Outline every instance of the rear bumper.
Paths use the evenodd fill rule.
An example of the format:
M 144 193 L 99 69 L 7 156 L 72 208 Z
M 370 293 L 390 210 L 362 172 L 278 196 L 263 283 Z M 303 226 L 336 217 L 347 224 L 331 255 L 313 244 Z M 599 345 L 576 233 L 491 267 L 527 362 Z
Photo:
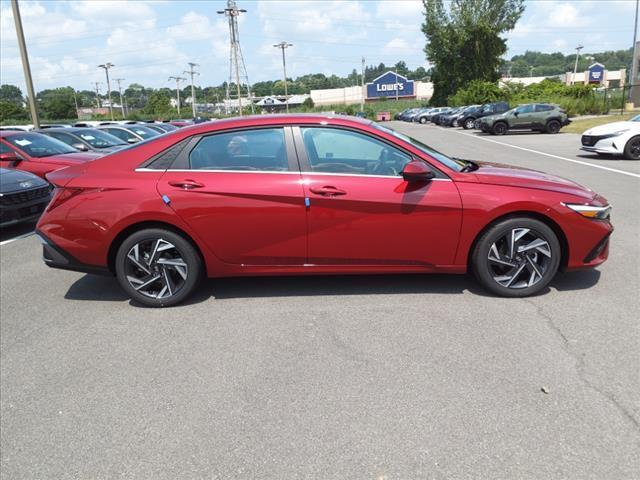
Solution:
M 79 261 L 70 254 L 59 247 L 40 231 L 40 230 L 36 230 L 36 234 L 42 244 L 43 248 L 42 258 L 45 264 L 52 268 L 74 271 L 85 273 L 109 276 L 113 275 L 111 271 L 106 267 L 85 264 Z

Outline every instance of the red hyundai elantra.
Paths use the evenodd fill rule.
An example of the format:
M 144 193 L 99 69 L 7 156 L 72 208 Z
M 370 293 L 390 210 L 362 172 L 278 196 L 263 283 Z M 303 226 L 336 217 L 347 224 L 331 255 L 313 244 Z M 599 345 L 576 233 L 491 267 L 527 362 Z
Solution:
M 530 296 L 544 288 L 559 270 L 599 266 L 608 257 L 608 239 L 613 229 L 609 220 L 610 207 L 604 198 L 574 182 L 532 170 L 447 157 L 416 140 L 372 122 L 346 117 L 290 115 L 237 118 L 195 125 L 146 141 L 93 161 L 57 171 L 46 176 L 56 187 L 55 195 L 36 227 L 44 246 L 44 261 L 51 267 L 115 275 L 130 297 L 148 306 L 168 306 L 182 301 L 193 292 L 200 278 L 251 275 L 409 273 L 473 271 L 480 283 L 494 294 L 512 297 Z

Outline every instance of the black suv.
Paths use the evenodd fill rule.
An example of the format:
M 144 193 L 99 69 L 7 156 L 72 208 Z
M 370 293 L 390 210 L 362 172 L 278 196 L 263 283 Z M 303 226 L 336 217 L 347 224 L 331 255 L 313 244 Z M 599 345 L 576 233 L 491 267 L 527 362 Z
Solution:
M 472 108 L 464 112 L 463 116 L 458 118 L 458 125 L 462 126 L 465 129 L 469 129 L 474 128 L 476 120 L 486 116 L 502 113 L 510 109 L 507 102 L 496 102 L 485 104 L 479 107 Z

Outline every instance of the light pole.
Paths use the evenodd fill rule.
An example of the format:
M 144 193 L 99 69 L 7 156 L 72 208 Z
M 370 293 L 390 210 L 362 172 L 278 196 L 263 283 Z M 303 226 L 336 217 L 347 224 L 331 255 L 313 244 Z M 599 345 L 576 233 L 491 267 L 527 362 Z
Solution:
M 113 122 L 114 118 L 111 97 L 111 92 L 109 74 L 109 69 L 116 66 L 109 62 L 108 62 L 106 64 L 102 64 L 98 66 L 98 68 L 102 68 L 105 70 L 107 85 L 107 90 L 109 103 L 109 107 L 110 117 Z
M 580 45 L 575 48 L 576 52 L 576 56 L 574 68 L 574 72 L 573 76 L 572 83 L 575 84 L 575 79 L 577 72 L 578 63 L 580 52 L 584 47 L 581 45 Z
M 288 95 L 287 86 L 286 62 L 285 55 L 285 49 L 294 45 L 283 41 L 278 44 L 276 44 L 273 46 L 282 50 L 283 71 L 284 85 L 285 94 L 286 110 L 287 114 L 289 111 Z
M 18 2 L 17 0 L 11 0 L 12 8 L 17 37 L 22 63 L 25 78 L 25 82 L 27 90 L 29 106 L 32 122 L 36 130 L 40 127 L 39 119 L 36 106 L 36 101 L 31 72 L 21 19 Z
M 628 102 L 631 102 L 632 98 L 632 91 L 639 87 L 634 87 L 635 81 L 637 81 L 636 74 L 638 68 L 638 64 L 637 57 L 638 59 L 637 44 L 638 15 L 640 1 L 636 0 L 635 18 L 634 25 L 633 49 L 633 53 L 631 69 L 629 76 L 629 81 L 630 83 L 628 95 Z
M 365 59 L 366 58 L 362 57 L 361 78 L 361 101 L 360 110 L 362 113 L 364 109 L 365 97 L 365 85 L 364 81 L 365 67 Z
M 177 103 L 177 108 L 178 116 L 180 116 L 180 90 L 179 85 L 181 81 L 186 80 L 186 78 L 182 77 L 170 76 L 168 80 L 168 81 L 175 80 L 176 82 Z
M 124 104 L 122 91 L 121 82 L 124 81 L 124 78 L 119 78 L 114 80 L 118 83 L 119 97 L 120 97 L 121 109 L 123 119 L 124 119 L 126 115 L 125 114 Z
M 100 92 L 100 86 L 101 82 L 94 82 L 96 94 L 96 99 L 97 107 L 100 108 L 101 108 Z
M 199 75 L 199 72 L 194 71 L 194 67 L 199 65 L 195 63 L 189 62 L 190 70 L 188 71 L 184 71 L 183 73 L 189 74 L 191 79 L 191 89 L 192 109 L 192 113 L 194 120 L 196 117 L 196 103 L 194 83 L 194 75 Z

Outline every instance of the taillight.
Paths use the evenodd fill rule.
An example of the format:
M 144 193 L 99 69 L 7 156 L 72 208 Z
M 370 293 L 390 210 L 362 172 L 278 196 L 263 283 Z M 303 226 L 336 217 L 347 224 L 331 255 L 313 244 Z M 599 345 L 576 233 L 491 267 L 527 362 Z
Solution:
M 68 188 L 58 187 L 55 188 L 53 197 L 46 209 L 47 212 L 51 211 L 82 192 L 84 190 L 80 188 Z

